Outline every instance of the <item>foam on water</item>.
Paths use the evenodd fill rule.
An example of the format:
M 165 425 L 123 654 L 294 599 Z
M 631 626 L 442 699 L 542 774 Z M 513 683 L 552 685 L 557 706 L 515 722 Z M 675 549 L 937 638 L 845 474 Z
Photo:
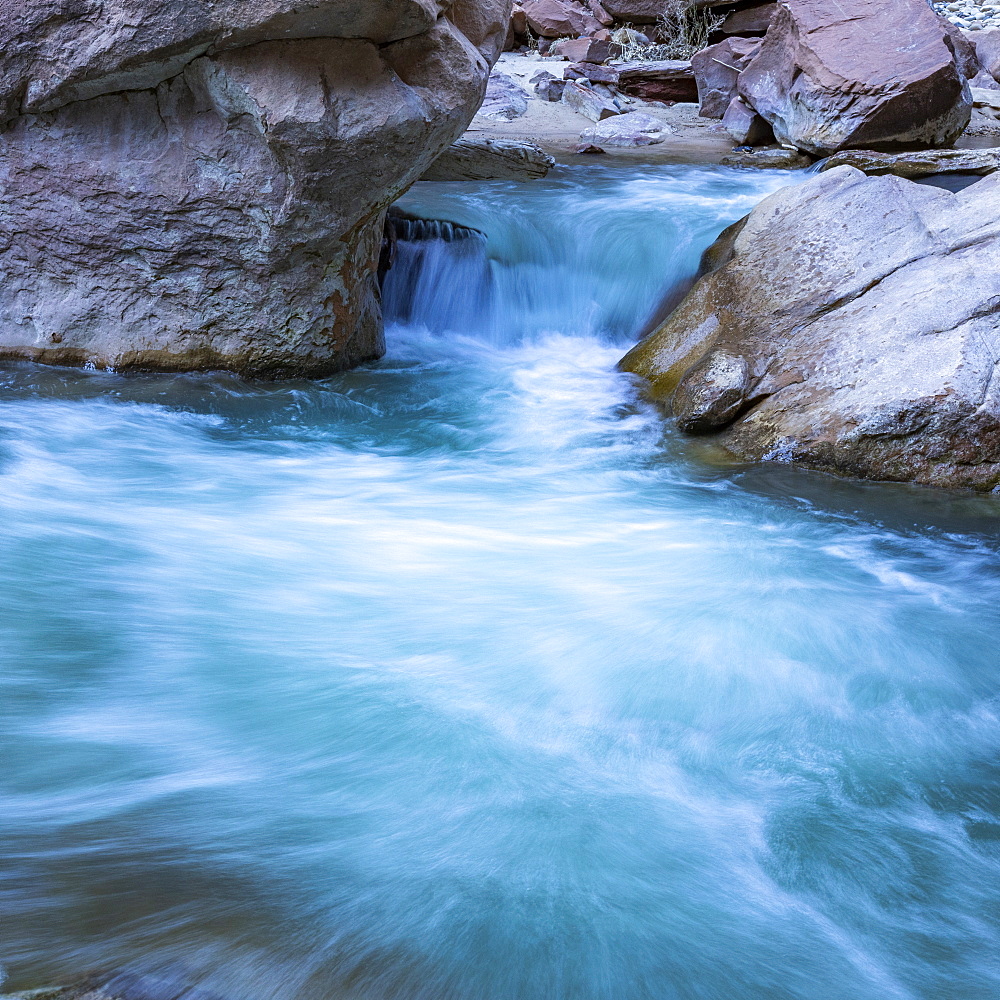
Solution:
M 708 168 L 661 168 L 631 173 L 591 167 L 530 185 L 420 185 L 403 207 L 481 230 L 487 240 L 434 245 L 421 261 L 405 255 L 387 290 L 389 357 L 379 364 L 318 383 L 249 384 L 229 375 L 142 378 L 14 365 L 0 383 L 0 476 L 4 761 L 1 959 L 14 989 L 64 981 L 84 969 L 123 966 L 237 998 L 521 998 L 978 999 L 999 994 L 1000 823 L 997 500 L 835 480 L 778 466 L 734 467 L 668 429 L 613 366 L 660 296 L 692 274 L 704 245 L 786 178 Z

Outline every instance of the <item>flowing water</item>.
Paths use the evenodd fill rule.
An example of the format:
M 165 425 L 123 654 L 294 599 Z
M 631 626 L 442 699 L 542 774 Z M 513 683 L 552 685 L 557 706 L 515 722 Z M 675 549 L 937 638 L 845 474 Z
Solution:
M 403 244 L 387 290 L 389 356 L 381 363 L 317 383 L 248 383 L 231 376 L 132 376 L 13 365 L 0 380 L 3 779 L 0 954 L 11 990 L 64 982 L 91 968 L 124 968 L 151 976 L 167 1000 L 184 984 L 233 1000 L 688 1000 L 989 1000 L 1000 996 L 1000 553 L 1000 500 L 846 481 L 778 466 L 736 466 L 664 425 L 614 366 L 662 294 L 691 277 L 701 248 L 788 176 L 687 166 L 631 171 L 588 166 L 533 185 L 418 185 L 403 208 L 476 228 L 486 236 Z

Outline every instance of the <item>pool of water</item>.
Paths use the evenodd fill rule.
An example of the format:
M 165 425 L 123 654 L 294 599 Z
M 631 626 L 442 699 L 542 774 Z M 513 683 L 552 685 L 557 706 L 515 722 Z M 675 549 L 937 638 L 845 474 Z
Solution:
M 738 466 L 668 428 L 614 367 L 662 296 L 692 277 L 701 249 L 789 175 L 682 166 L 631 171 L 588 166 L 528 185 L 418 185 L 402 207 L 480 229 L 482 239 L 403 245 L 387 290 L 389 356 L 380 363 L 320 382 L 250 383 L 229 375 L 131 376 L 14 364 L 0 372 L 0 547 L 2 698 L 0 953 L 9 991 L 64 982 L 91 968 L 124 968 L 238 1000 L 887 1000 L 987 1000 L 1000 995 L 1000 499 L 843 481 L 778 465 Z

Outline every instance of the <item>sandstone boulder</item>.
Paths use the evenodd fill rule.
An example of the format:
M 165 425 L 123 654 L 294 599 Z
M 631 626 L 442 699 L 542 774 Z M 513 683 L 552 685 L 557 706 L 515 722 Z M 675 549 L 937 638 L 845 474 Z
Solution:
M 874 3 L 870 0 L 782 0 L 758 54 L 740 76 L 739 94 L 772 125 L 777 139 L 819 156 L 847 148 L 899 149 L 951 145 L 971 120 L 969 90 L 956 62 L 954 44 L 942 19 L 922 0 L 895 0 L 891 3 Z
M 621 110 L 610 93 L 599 85 L 592 87 L 574 80 L 566 81 L 562 92 L 561 101 L 578 113 L 596 122 L 600 122 L 607 118 L 619 115 Z
M 692 72 L 695 78 L 698 93 L 701 117 L 722 119 L 737 93 L 739 76 L 756 54 L 762 44 L 758 38 L 730 37 L 697 53 L 691 59 Z
M 388 0 L 377 5 L 355 0 L 176 0 L 168 4 L 127 0 L 28 0 L 0 8 L 0 109 L 7 122 L 0 151 L 0 355 L 55 363 L 166 370 L 226 368 L 256 375 L 321 374 L 377 356 L 383 351 L 377 273 L 385 209 L 465 128 L 482 99 L 490 66 L 505 39 L 511 0 Z
M 722 123 L 728 133 L 738 146 L 752 146 L 767 145 L 775 142 L 775 135 L 769 123 L 737 96 L 732 99 L 722 118 Z
M 592 143 L 602 147 L 610 146 L 632 148 L 663 143 L 666 136 L 677 132 L 671 125 L 643 112 L 631 112 L 609 118 L 582 133 L 580 139 L 582 144 Z
M 522 116 L 526 113 L 528 105 L 528 94 L 516 80 L 498 69 L 494 69 L 490 76 L 482 105 L 476 115 L 494 121 L 509 121 Z
M 523 0 L 522 5 L 529 25 L 536 33 L 544 38 L 578 37 L 582 35 L 592 35 L 601 29 L 602 25 L 589 9 L 574 0 Z
M 725 34 L 738 36 L 763 35 L 768 29 L 777 9 L 777 3 L 769 1 L 734 11 L 728 15 L 719 29 Z
M 552 55 L 562 56 L 575 63 L 585 63 L 600 64 L 609 58 L 611 53 L 610 44 L 607 40 L 597 39 L 589 37 L 582 37 L 575 39 L 563 39 L 554 43 L 550 50 Z
M 434 162 L 421 179 L 434 181 L 531 180 L 545 177 L 554 165 L 555 160 L 535 144 L 518 140 L 472 137 L 463 137 L 451 146 Z
M 1000 29 L 991 29 L 973 33 L 969 39 L 975 47 L 979 64 L 983 70 L 995 80 L 1000 81 Z
M 613 18 L 635 24 L 650 23 L 655 23 L 667 7 L 667 0 L 602 0 L 603 6 Z
M 628 354 L 621 367 L 646 379 L 651 395 L 668 406 L 682 431 L 714 434 L 725 447 L 743 459 L 788 461 L 852 476 L 990 491 L 1000 484 L 1000 192 L 1000 175 L 994 174 L 957 194 L 891 176 L 869 177 L 849 166 L 842 166 L 768 197 L 744 221 L 729 229 L 706 256 L 706 273 L 661 327 Z

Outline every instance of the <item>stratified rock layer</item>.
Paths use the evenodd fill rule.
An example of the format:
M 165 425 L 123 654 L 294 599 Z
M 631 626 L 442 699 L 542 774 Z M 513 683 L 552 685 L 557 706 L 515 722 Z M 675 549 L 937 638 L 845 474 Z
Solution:
M 647 378 L 652 396 L 668 405 L 680 429 L 690 433 L 714 433 L 729 450 L 746 459 L 787 461 L 861 477 L 988 490 L 1000 484 L 1000 177 L 996 173 L 957 194 L 891 176 L 869 177 L 848 165 L 768 197 L 747 219 L 728 230 L 706 256 L 707 272 L 665 323 L 624 358 L 622 368 Z
M 463 131 L 479 105 L 510 16 L 510 0 L 392 0 L 374 5 L 360 0 L 110 2 L 33 0 L 5 6 L 0 17 L 0 204 L 0 356 L 125 369 L 187 370 L 220 367 L 258 375 L 322 374 L 381 355 L 383 344 L 376 274 L 385 209 Z
M 770 123 L 778 140 L 820 156 L 847 148 L 895 149 L 951 145 L 969 123 L 972 101 L 957 61 L 948 25 L 922 0 L 836 0 L 781 0 L 758 54 L 740 76 L 739 91 L 744 100 Z

